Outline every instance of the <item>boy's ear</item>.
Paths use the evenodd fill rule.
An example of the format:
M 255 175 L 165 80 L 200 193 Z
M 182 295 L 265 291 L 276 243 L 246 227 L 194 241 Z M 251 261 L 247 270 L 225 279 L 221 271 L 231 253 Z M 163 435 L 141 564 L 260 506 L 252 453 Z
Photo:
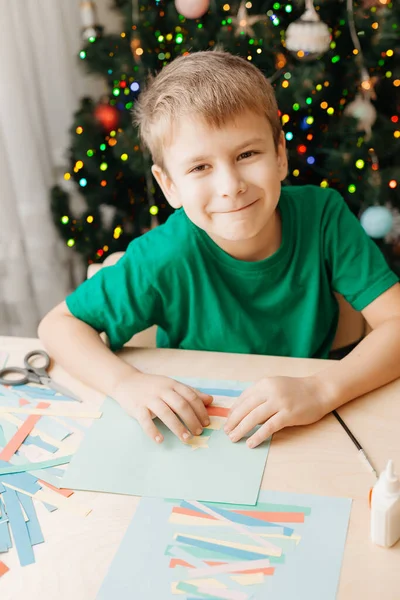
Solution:
M 287 177 L 288 171 L 288 159 L 286 145 L 286 140 L 283 132 L 281 132 L 278 148 L 277 156 L 278 160 L 278 166 L 280 178 L 281 182 Z
M 153 165 L 151 169 L 153 174 L 163 193 L 166 199 L 171 206 L 176 209 L 180 208 L 181 204 L 178 198 L 175 186 L 173 182 L 168 175 L 163 169 L 157 165 Z

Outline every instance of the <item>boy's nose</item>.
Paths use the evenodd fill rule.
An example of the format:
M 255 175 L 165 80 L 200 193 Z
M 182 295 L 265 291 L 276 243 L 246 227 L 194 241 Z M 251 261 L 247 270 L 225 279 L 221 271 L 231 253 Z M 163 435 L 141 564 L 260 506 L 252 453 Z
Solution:
M 218 194 L 222 197 L 236 198 L 238 195 L 242 194 L 247 191 L 247 187 L 245 181 L 241 178 L 239 173 L 233 169 L 230 169 L 220 174 L 218 181 Z

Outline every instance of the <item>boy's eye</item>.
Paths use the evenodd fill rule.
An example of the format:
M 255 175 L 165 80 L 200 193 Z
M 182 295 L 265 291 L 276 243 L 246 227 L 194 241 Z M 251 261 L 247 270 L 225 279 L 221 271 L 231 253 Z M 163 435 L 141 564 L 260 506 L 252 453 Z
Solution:
M 253 151 L 248 151 L 241 153 L 239 156 L 239 158 L 247 158 L 253 155 L 257 154 L 257 152 Z
M 196 172 L 200 172 L 204 171 L 204 170 L 207 165 L 199 165 L 195 167 L 189 172 L 191 173 Z

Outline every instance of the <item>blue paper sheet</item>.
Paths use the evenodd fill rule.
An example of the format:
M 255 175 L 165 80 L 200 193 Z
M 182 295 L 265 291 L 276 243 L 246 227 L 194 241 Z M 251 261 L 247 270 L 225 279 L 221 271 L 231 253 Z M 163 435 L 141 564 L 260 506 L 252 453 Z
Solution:
M 223 430 L 223 422 L 219 430 L 204 432 L 204 437 L 209 436 L 207 448 L 194 449 L 182 443 L 160 420 L 157 424 L 164 437 L 163 444 L 157 444 L 144 433 L 137 421 L 132 418 L 112 399 L 107 398 L 102 408 L 102 418 L 93 423 L 72 460 L 62 481 L 62 486 L 66 488 L 168 498 L 194 498 L 210 501 L 255 504 L 258 494 L 269 449 L 269 440 L 254 449 L 248 449 L 245 438 L 234 445 Z M 247 386 L 242 382 L 195 380 L 183 380 L 195 387 L 216 389 L 226 392 L 230 397 L 237 396 Z
M 214 575 L 215 579 L 229 590 L 245 593 L 253 600 L 334 600 L 336 597 L 351 507 L 351 499 L 261 490 L 256 506 L 206 503 L 211 509 L 218 508 L 227 511 L 248 511 L 255 512 L 269 510 L 274 512 L 281 507 L 281 512 L 295 513 L 302 508 L 303 522 L 283 522 L 281 526 L 290 526 L 292 533 L 264 538 L 282 549 L 282 556 L 272 555 L 253 539 L 227 526 L 213 526 L 207 521 L 203 525 L 171 522 L 171 515 L 174 507 L 186 508 L 182 502 L 170 502 L 157 498 L 142 498 L 98 594 L 97 600 L 127 600 L 133 598 L 144 600 L 188 600 L 195 596 L 198 600 L 208 596 L 196 592 L 197 587 L 191 580 L 191 568 L 179 565 L 172 566 L 171 560 L 178 558 L 195 567 L 208 567 L 206 561 L 230 562 L 244 560 L 244 553 L 239 549 L 235 557 L 231 544 L 235 543 L 260 548 L 262 557 L 270 560 L 269 573 L 265 574 L 263 582 L 249 586 L 241 584 L 231 578 L 230 574 Z M 213 555 L 210 543 L 197 541 L 197 537 L 212 540 L 215 547 L 226 541 L 225 560 Z M 184 594 L 174 595 L 171 587 L 174 582 L 177 586 L 181 582 L 181 590 L 188 590 Z M 252 532 L 262 533 L 263 527 L 248 527 Z M 258 553 L 253 558 L 259 560 Z

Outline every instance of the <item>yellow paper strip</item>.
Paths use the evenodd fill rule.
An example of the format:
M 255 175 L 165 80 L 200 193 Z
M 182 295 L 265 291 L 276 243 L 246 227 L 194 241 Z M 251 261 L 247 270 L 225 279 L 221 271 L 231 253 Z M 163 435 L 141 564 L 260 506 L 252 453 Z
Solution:
M 231 579 L 238 583 L 238 584 L 246 586 L 247 585 L 253 585 L 263 583 L 264 579 L 264 574 L 262 573 L 254 573 L 254 574 L 232 575 L 231 574 Z
M 64 416 L 74 418 L 82 418 L 97 419 L 102 416 L 102 412 L 93 412 L 71 411 L 62 407 L 56 407 L 47 409 L 33 408 L 29 408 L 29 406 L 19 407 L 6 407 L 0 406 L 0 414 L 6 413 L 21 414 L 41 415 L 50 416 Z

